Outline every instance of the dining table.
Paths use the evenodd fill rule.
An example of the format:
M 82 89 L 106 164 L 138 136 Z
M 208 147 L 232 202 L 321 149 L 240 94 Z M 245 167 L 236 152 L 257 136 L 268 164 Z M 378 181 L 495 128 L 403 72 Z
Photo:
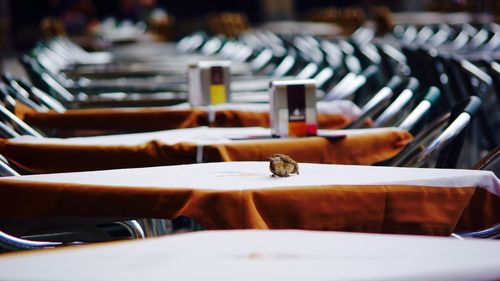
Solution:
M 330 280 L 498 280 L 500 276 L 500 241 L 470 240 L 464 241 L 441 237 L 428 237 L 405 235 L 370 234 L 318 231 L 284 230 L 263 231 L 259 230 L 238 230 L 234 231 L 202 231 L 141 240 L 88 245 L 0 255 L 0 280 L 54 280 L 125 280 L 198 280 L 202 279 L 217 280 L 312 280 L 317 281 Z
M 41 112 L 27 107 L 20 103 L 16 104 L 15 112 L 17 116 L 30 125 L 43 130 L 58 130 L 59 134 L 70 131 L 77 132 L 81 135 L 90 131 L 100 134 L 114 132 L 130 132 L 164 130 L 196 127 L 200 126 L 223 127 L 250 127 L 255 126 L 270 127 L 270 103 L 251 103 L 240 93 L 240 98 L 248 102 L 238 102 L 206 106 L 195 106 L 185 103 L 169 106 L 158 107 L 98 108 L 68 109 L 62 112 L 50 111 Z M 318 127 L 322 129 L 341 129 L 358 119 L 362 112 L 353 102 L 345 100 L 335 101 L 317 101 L 317 117 Z
M 41 138 L 26 136 L 9 139 L 0 139 L 0 154 L 26 173 L 48 173 L 125 168 L 226 161 L 263 161 L 275 153 L 286 154 L 301 162 L 339 164 L 360 164 L 367 165 L 383 161 L 396 155 L 412 140 L 412 136 L 408 131 L 396 128 L 374 128 L 350 130 L 318 130 L 318 135 L 300 138 L 273 138 L 270 128 L 256 127 L 218 128 L 210 127 L 197 127 L 182 129 L 138 133 L 85 137 L 61 138 Z
M 0 178 L 0 220 L 36 219 L 62 217 L 109 217 L 173 219 L 182 216 L 189 217 L 206 229 L 214 230 L 229 229 L 283 229 L 334 230 L 377 233 L 430 235 L 447 236 L 458 231 L 483 228 L 500 222 L 500 180 L 490 171 L 451 169 L 409 168 L 351 165 L 299 163 L 299 174 L 286 177 L 273 177 L 269 169 L 269 161 L 231 161 L 221 162 L 66 173 L 15 176 Z

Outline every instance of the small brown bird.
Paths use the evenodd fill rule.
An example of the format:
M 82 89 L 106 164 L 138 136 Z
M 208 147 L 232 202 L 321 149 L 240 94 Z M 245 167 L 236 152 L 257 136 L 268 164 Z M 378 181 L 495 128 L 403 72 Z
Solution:
M 292 159 L 287 155 L 283 154 L 275 154 L 270 157 L 269 156 L 270 162 L 270 171 L 272 172 L 272 176 L 287 177 L 291 174 L 297 174 L 298 176 L 299 172 L 298 163 Z

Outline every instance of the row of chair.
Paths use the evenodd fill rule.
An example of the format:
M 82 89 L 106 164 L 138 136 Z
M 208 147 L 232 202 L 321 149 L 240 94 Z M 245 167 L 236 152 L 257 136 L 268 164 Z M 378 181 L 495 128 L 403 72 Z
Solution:
M 439 101 L 433 117 L 444 113 L 470 95 L 478 95 L 483 102 L 479 115 L 480 121 L 480 129 L 488 142 L 480 148 L 487 150 L 497 146 L 497 137 L 493 129 L 497 121 L 486 119 L 486 116 L 496 112 L 499 106 L 490 106 L 489 99 L 499 91 L 490 85 L 485 89 L 479 81 L 493 81 L 494 78 L 477 66 L 465 59 L 461 59 L 459 64 L 449 70 L 432 64 L 421 65 L 426 57 L 436 51 L 435 49 L 424 49 L 416 43 L 426 41 L 446 43 L 443 39 L 436 39 L 444 36 L 440 26 L 435 32 L 435 36 L 424 35 L 432 28 L 424 26 L 413 38 L 410 31 L 401 32 L 399 25 L 390 37 L 379 42 L 373 39 L 373 33 L 363 29 L 358 30 L 349 40 L 330 41 L 317 39 L 312 36 L 299 36 L 292 38 L 284 38 L 265 32 L 243 35 L 239 41 L 225 41 L 219 37 L 208 38 L 205 34 L 193 34 L 181 40 L 177 46 L 184 52 L 199 52 L 205 55 L 216 55 L 226 59 L 244 58 L 252 67 L 254 73 L 269 76 L 272 80 L 289 75 L 301 78 L 315 78 L 319 88 L 324 91 L 324 100 L 341 99 L 352 99 L 369 112 L 362 117 L 371 117 L 380 114 L 381 119 L 387 115 L 380 113 L 384 103 L 405 101 L 403 97 L 397 101 L 398 94 L 388 95 L 386 89 L 392 89 L 399 78 L 411 74 L 416 77 L 420 87 L 419 93 L 413 96 L 418 99 L 423 98 L 422 90 L 432 86 L 438 86 L 443 96 Z M 44 87 L 56 92 L 62 98 L 71 99 L 71 92 L 53 76 L 43 73 L 35 79 L 46 81 Z M 419 57 L 412 56 L 408 52 L 408 46 L 418 46 L 417 51 L 425 55 Z M 487 45 L 492 45 L 496 37 L 493 24 Z M 476 30 L 476 37 L 470 36 L 471 43 L 477 41 L 484 29 Z M 459 40 L 449 31 L 446 38 L 451 42 Z M 394 38 L 405 43 L 395 46 L 386 42 L 395 42 Z M 359 127 L 362 122 L 351 124 L 351 127 Z M 412 107 L 415 103 L 411 100 L 406 103 Z M 454 91 L 449 88 L 453 86 L 462 91 Z M 479 93 L 486 92 L 490 95 L 485 97 Z M 433 69 L 441 71 L 435 74 L 431 73 Z M 443 78 L 438 81 L 434 80 L 436 76 Z M 76 96 L 85 97 L 80 91 Z M 78 67 L 78 63 L 73 61 L 74 67 Z M 379 126 L 382 119 L 375 122 Z M 459 37 L 464 33 L 457 31 Z M 464 29 L 472 29 L 465 25 Z M 140 93 L 141 98 L 147 96 Z M 455 86 L 461 83 L 466 85 Z M 64 71 L 56 73 L 61 75 Z M 398 109 L 393 106 L 391 110 Z M 380 95 L 372 94 L 381 92 Z M 494 61 L 489 65 L 495 65 Z

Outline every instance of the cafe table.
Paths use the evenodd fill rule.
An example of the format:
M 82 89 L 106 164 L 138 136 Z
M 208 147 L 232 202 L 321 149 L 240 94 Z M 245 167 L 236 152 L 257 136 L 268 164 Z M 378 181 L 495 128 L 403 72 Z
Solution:
M 200 126 L 223 127 L 248 127 L 257 126 L 270 127 L 269 103 L 235 103 L 193 107 L 186 103 L 177 105 L 165 107 L 135 108 L 105 108 L 83 109 L 69 109 L 63 112 L 50 111 L 46 112 L 38 112 L 20 104 L 16 105 L 16 115 L 32 126 L 44 129 L 57 129 L 61 131 L 76 130 L 80 133 L 84 130 L 111 131 L 148 131 L 187 128 Z M 360 116 L 362 110 L 350 101 L 319 101 L 317 105 L 318 113 L 318 126 L 322 129 L 337 129 L 344 128 Z
M 17 138 L 0 140 L 0 154 L 19 167 L 30 173 L 47 173 L 140 167 L 208 162 L 231 161 L 263 161 L 273 154 L 278 153 L 288 154 L 294 159 L 301 162 L 351 164 L 371 164 L 388 159 L 402 150 L 413 138 L 407 131 L 396 128 L 382 128 L 351 130 L 319 130 L 319 136 L 300 138 L 272 138 L 270 129 L 261 127 L 227 128 L 196 127 L 192 128 L 142 133 L 74 138 L 39 138 L 24 136 Z
M 450 238 L 395 235 L 289 230 L 264 231 L 260 230 L 239 230 L 235 231 L 203 231 L 142 240 L 109 243 L 0 255 L 0 280 L 76 280 L 94 281 L 101 280 L 244 280 L 309 280 L 313 281 L 336 280 L 500 280 L 500 241 L 490 240 L 461 241 Z
M 36 219 L 60 217 L 116 217 L 173 219 L 180 216 L 189 217 L 207 229 L 284 229 L 333 230 L 401 234 L 448 235 L 457 230 L 457 225 L 472 219 L 472 227 L 486 227 L 500 222 L 500 181 L 491 171 L 411 168 L 299 163 L 299 174 L 288 177 L 272 177 L 266 161 L 234 161 L 210 163 L 68 173 L 33 175 L 0 178 L 0 219 Z

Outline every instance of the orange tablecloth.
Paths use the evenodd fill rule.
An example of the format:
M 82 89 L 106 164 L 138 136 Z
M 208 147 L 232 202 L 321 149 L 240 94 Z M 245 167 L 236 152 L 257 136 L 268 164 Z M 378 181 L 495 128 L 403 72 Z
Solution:
M 214 121 L 209 122 L 209 113 L 199 109 L 169 109 L 161 108 L 131 109 L 80 109 L 68 110 L 64 113 L 50 112 L 38 112 L 24 108 L 16 113 L 27 123 L 36 127 L 49 129 L 88 130 L 133 131 L 148 131 L 185 128 L 201 126 L 226 127 L 249 127 L 253 126 L 270 127 L 269 113 L 265 112 L 256 112 L 236 110 L 222 110 L 215 112 L 215 117 Z M 318 119 L 319 127 L 325 129 L 335 129 L 344 128 L 353 121 L 349 116 L 342 114 L 328 114 L 318 114 Z
M 31 173 L 47 173 L 92 170 L 166 165 L 196 163 L 200 149 L 200 145 L 189 141 L 183 141 L 172 144 L 167 144 L 153 137 L 138 144 L 129 145 L 118 143 L 114 144 L 96 145 L 67 144 L 63 141 L 59 143 L 26 143 L 9 140 L 0 140 L 0 154 L 23 169 Z M 320 163 L 353 164 L 371 164 L 385 160 L 397 154 L 413 137 L 406 131 L 394 128 L 360 130 L 356 133 L 348 134 L 342 138 L 329 139 L 324 137 L 315 137 L 288 139 L 277 139 L 207 143 L 203 144 L 203 162 L 228 161 L 251 161 L 267 160 L 269 156 L 275 153 L 284 153 L 301 162 Z M 160 131 L 158 137 L 162 136 Z
M 217 163 L 75 173 L 27 176 L 0 179 L 0 197 L 4 199 L 0 207 L 0 219 L 42 218 L 63 216 L 142 217 L 173 218 L 184 215 L 192 218 L 208 229 L 240 229 L 244 228 L 275 229 L 294 228 L 316 230 L 334 230 L 389 233 L 448 235 L 464 220 L 463 213 L 466 208 L 473 209 L 478 220 L 475 226 L 483 227 L 500 222 L 500 213 L 492 213 L 494 209 L 470 199 L 480 193 L 489 194 L 497 207 L 500 201 L 498 196 L 489 192 L 500 192 L 500 183 L 493 173 L 481 171 L 397 168 L 387 167 L 347 166 L 300 163 L 300 175 L 286 178 L 274 178 L 270 176 L 267 162 L 225 162 Z

